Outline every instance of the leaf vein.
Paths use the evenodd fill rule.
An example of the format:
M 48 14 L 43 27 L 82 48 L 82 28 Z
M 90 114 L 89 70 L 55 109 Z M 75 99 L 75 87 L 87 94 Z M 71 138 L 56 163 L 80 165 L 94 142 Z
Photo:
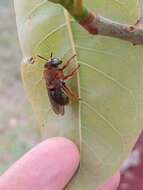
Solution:
M 100 112 L 96 110 L 96 108 L 85 101 L 81 101 L 82 104 L 86 106 L 95 113 L 104 121 L 117 133 L 120 137 L 122 140 L 122 135 L 111 122 L 107 119 L 100 113 L 98 113 Z
M 54 34 L 60 30 L 67 25 L 65 24 L 67 23 L 64 23 L 54 29 L 50 32 L 49 31 L 48 35 L 46 35 L 38 42 L 37 43 L 37 44 L 34 49 L 33 52 L 37 51 L 36 50 L 36 48 L 37 50 L 40 45 L 41 44 L 50 37 Z

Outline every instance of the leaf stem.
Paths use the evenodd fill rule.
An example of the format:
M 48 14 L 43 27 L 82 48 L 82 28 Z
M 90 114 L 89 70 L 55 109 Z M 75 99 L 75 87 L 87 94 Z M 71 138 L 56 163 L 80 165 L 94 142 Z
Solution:
M 54 3 L 58 3 L 65 7 L 67 10 L 83 28 L 89 32 L 90 34 L 95 35 L 99 34 L 100 35 L 112 37 L 120 39 L 125 40 L 132 43 L 133 45 L 137 45 L 138 44 L 143 45 L 143 29 L 141 21 L 142 23 L 143 21 L 143 0 L 139 0 L 140 6 L 140 15 L 141 15 L 140 19 L 136 24 L 132 25 L 119 23 L 92 12 L 85 7 L 83 5 L 82 0 L 48 0 Z
M 82 14 L 83 10 L 84 10 L 83 7 L 83 1 L 81 0 L 74 0 L 74 7 L 76 11 L 77 14 Z
M 139 0 L 139 11 L 140 17 L 136 24 L 138 26 L 142 27 L 143 25 L 143 0 Z

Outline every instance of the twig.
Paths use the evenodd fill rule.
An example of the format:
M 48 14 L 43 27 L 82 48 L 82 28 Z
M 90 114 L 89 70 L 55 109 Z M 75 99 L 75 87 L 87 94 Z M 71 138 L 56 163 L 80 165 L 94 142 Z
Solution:
M 80 0 L 48 0 L 54 3 L 58 3 L 65 7 L 66 8 L 68 12 L 72 15 L 83 28 L 87 30 L 90 34 L 95 35 L 99 34 L 100 35 L 112 37 L 117 38 L 128 41 L 134 44 L 134 45 L 138 44 L 143 45 L 143 29 L 142 25 L 143 21 L 143 0 L 139 0 L 140 2 L 140 18 L 138 22 L 134 25 L 131 25 L 119 23 L 103 17 L 86 9 L 86 8 L 82 6 L 82 1 Z M 82 7 L 81 11 L 77 12 L 77 7 L 75 7 L 75 5 L 78 6 L 80 5 Z

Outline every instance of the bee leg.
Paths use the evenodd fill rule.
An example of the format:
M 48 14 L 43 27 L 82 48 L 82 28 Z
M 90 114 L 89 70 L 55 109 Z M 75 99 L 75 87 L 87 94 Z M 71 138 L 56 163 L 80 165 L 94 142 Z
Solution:
M 62 70 L 64 70 L 71 62 L 76 56 L 76 54 L 72 56 L 65 64 L 61 69 Z
M 74 74 L 79 70 L 80 66 L 79 64 L 71 73 L 63 78 L 63 80 L 68 80 L 73 77 Z
M 63 82 L 62 87 L 63 91 L 65 92 L 67 96 L 69 96 L 72 100 L 76 101 L 79 100 L 79 97 L 73 93 L 71 89 L 64 83 Z

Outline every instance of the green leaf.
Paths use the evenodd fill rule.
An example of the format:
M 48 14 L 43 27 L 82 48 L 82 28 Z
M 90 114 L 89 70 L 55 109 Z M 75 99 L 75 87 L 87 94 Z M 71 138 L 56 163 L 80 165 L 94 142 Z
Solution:
M 99 36 L 93 36 L 89 34 L 75 22 L 61 6 L 44 0 L 15 0 L 15 5 L 17 20 L 18 31 L 24 58 L 23 63 L 25 63 L 25 59 L 31 56 L 36 57 L 36 63 L 32 65 L 28 64 L 22 64 L 22 74 L 25 88 L 39 124 L 43 138 L 55 136 L 64 136 L 70 138 L 77 144 L 81 151 L 81 165 L 77 174 L 67 188 L 70 190 L 93 190 L 98 187 L 117 171 L 133 146 L 141 130 L 142 125 L 143 107 L 143 50 L 142 46 L 134 46 L 127 42 L 121 40 Z M 72 80 L 68 82 L 73 91 L 79 92 L 82 99 L 80 102 L 74 103 L 66 107 L 66 112 L 64 116 L 58 116 L 52 111 L 44 81 L 39 81 L 42 77 L 44 61 L 40 60 L 35 56 L 40 55 L 48 58 L 53 51 L 55 57 L 58 57 L 66 61 L 76 52 L 78 57 L 68 70 L 68 72 L 80 62 L 81 68 L 79 74 Z M 122 0 L 85 0 L 86 6 L 94 11 L 98 12 L 102 15 L 120 22 L 134 24 L 138 16 L 138 0 L 132 0 L 128 1 Z

